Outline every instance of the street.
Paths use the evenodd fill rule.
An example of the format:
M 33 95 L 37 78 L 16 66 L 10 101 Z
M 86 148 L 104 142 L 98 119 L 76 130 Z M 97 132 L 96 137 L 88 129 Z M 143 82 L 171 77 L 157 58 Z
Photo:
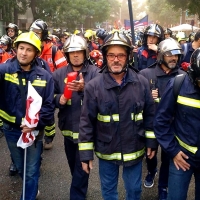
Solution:
M 64 151 L 63 141 L 63 137 L 57 127 L 57 133 L 53 141 L 54 145 L 52 150 L 45 150 L 42 157 L 43 157 L 41 169 L 41 175 L 39 185 L 39 189 L 41 194 L 39 200 L 69 200 L 69 192 L 71 177 L 68 166 L 66 157 Z M 19 200 L 21 192 L 22 186 L 22 181 L 18 175 L 13 177 L 9 176 L 9 172 L 8 170 L 10 163 L 10 157 L 8 148 L 5 141 L 5 137 L 0 138 L 0 150 L 1 154 L 0 169 L 0 200 Z M 89 184 L 87 200 L 100 200 L 102 199 L 101 195 L 99 178 L 98 177 L 98 159 L 95 159 L 93 169 L 91 172 Z M 149 189 L 142 187 L 142 196 L 141 200 L 157 200 L 157 191 L 158 175 L 155 179 L 155 183 L 154 187 Z M 120 174 L 118 192 L 119 190 L 119 200 L 125 200 L 125 192 L 123 186 L 123 181 Z M 194 180 L 192 180 L 188 194 L 188 200 L 194 200 Z M 143 166 L 143 180 L 145 177 L 147 172 L 144 159 Z M 160 164 L 160 153 L 158 159 Z

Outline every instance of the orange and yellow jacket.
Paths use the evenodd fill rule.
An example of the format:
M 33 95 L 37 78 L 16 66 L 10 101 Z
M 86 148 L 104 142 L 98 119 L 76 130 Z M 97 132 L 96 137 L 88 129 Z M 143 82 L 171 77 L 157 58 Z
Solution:
M 48 64 L 50 68 L 51 72 L 53 72 L 57 69 L 62 67 L 67 66 L 67 61 L 62 52 L 56 47 L 55 46 L 56 50 L 56 51 L 54 59 L 53 58 L 53 52 L 52 54 L 53 50 L 53 46 L 54 46 L 52 42 L 48 42 L 44 41 L 43 44 L 43 48 L 42 52 L 40 56 L 40 58 L 44 59 Z

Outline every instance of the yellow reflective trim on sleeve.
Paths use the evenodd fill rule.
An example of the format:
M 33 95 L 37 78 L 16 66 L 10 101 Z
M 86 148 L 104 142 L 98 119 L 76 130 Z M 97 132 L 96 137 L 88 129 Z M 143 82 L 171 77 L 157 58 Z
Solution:
M 178 141 L 178 142 L 181 146 L 189 151 L 194 154 L 197 152 L 198 148 L 193 146 L 190 146 L 182 141 L 175 135 L 175 136 Z
M 54 128 L 55 128 L 55 122 L 53 125 L 49 126 L 45 126 L 46 131 L 47 130 L 50 130 Z
M 152 138 L 150 139 L 156 138 L 156 137 L 153 131 L 145 131 L 145 137 L 148 138 Z
M 34 80 L 32 84 L 32 86 L 34 86 L 45 87 L 47 82 L 46 80 Z
M 154 98 L 154 102 L 159 103 L 161 99 L 160 98 L 156 98 L 155 100 Z
M 108 154 L 102 154 L 98 152 L 95 152 L 95 153 L 97 156 L 98 157 L 105 160 L 120 160 L 124 159 L 122 160 L 126 162 L 129 161 L 134 160 L 144 155 L 145 151 L 145 148 L 144 148 L 141 150 L 133 153 L 125 154 L 118 153 Z
M 45 130 L 44 133 L 46 136 L 51 136 L 55 134 L 55 129 L 49 132 Z
M 66 104 L 68 105 L 72 105 L 71 99 L 68 99 Z
M 80 143 L 78 144 L 80 152 L 82 150 L 93 150 L 94 146 L 94 143 L 92 142 L 88 142 L 84 143 Z
M 191 107 L 200 108 L 200 100 L 198 100 L 194 99 L 181 96 L 178 96 L 177 101 L 179 103 L 183 105 L 190 106 Z
M 16 76 L 16 75 L 5 73 L 5 80 L 13 83 L 19 85 L 19 80 Z M 24 85 L 26 85 L 25 79 L 22 79 L 23 86 Z
M 1 110 L 0 111 L 0 116 L 6 120 L 10 122 L 15 123 L 16 119 L 16 117 L 15 116 L 11 116 L 6 113 L 5 111 Z
M 143 117 L 142 113 L 142 112 L 135 115 L 133 114 L 135 113 L 131 113 L 131 120 L 133 120 L 138 121 L 143 119 Z
M 79 133 L 73 132 L 69 130 L 63 130 L 61 131 L 64 137 L 65 136 L 72 137 L 74 139 L 78 139 Z
M 98 112 L 97 118 L 99 121 L 106 122 L 111 122 L 111 116 L 113 120 L 114 121 L 116 122 L 119 121 L 119 114 L 114 114 L 110 116 L 108 115 L 100 115 Z
M 3 126 L 3 122 L 0 118 L 0 127 Z

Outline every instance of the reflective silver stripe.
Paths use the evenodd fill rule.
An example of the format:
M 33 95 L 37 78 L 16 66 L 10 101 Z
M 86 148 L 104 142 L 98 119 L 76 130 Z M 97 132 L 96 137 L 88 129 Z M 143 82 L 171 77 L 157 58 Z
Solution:
M 154 132 L 152 131 L 145 131 L 145 137 L 148 138 L 156 138 Z
M 105 160 L 122 160 L 122 157 L 125 162 L 128 161 L 134 160 L 144 155 L 145 151 L 145 148 L 144 148 L 141 150 L 133 153 L 125 154 L 118 153 L 108 154 L 102 154 L 98 152 L 95 152 L 95 153 L 97 156 L 98 157 Z
M 100 115 L 98 112 L 97 118 L 99 121 L 106 122 L 110 122 L 111 120 L 111 116 L 107 115 Z M 119 114 L 113 114 L 112 117 L 113 121 L 117 122 L 118 120 L 119 122 Z
M 1 110 L 0 111 L 0 116 L 10 122 L 15 123 L 16 119 L 16 117 L 15 116 L 11 116 L 6 113 L 5 111 Z
M 74 139 L 78 139 L 78 137 L 79 133 L 73 132 L 69 130 L 63 130 L 61 131 L 64 137 L 65 136 L 72 137 Z
M 58 65 L 63 62 L 66 61 L 65 57 L 63 57 L 55 61 L 55 64 Z
M 85 143 L 80 143 L 78 144 L 79 148 L 79 150 L 93 150 L 94 147 L 94 143 L 92 142 L 87 142 Z
M 190 146 L 182 141 L 175 135 L 176 139 L 177 137 L 178 142 L 181 146 L 189 151 L 194 154 L 197 152 L 198 148 L 193 146 Z
M 181 96 L 178 96 L 177 101 L 179 103 L 183 105 L 190 106 L 191 107 L 200 108 L 200 100 L 196 100 L 194 99 Z

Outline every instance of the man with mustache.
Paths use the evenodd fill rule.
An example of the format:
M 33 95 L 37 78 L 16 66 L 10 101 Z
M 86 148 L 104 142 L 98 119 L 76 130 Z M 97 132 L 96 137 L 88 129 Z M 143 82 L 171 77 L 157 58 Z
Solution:
M 102 50 L 104 61 L 101 75 L 91 80 L 85 87 L 83 103 L 79 128 L 79 151 L 83 169 L 88 175 L 92 168 L 92 164 L 94 157 L 93 150 L 99 159 L 99 171 L 102 195 L 104 200 L 118 199 L 118 194 L 117 189 L 120 165 L 123 169 L 123 178 L 126 191 L 126 200 L 139 200 L 141 196 L 142 160 L 145 153 L 145 147 L 147 147 L 148 156 L 151 160 L 155 153 L 154 149 L 158 146 L 155 138 L 150 138 L 153 133 L 152 119 L 154 115 L 154 104 L 147 80 L 143 76 L 138 74 L 129 66 L 130 56 L 132 49 L 131 43 L 128 37 L 124 33 L 114 32 L 105 38 Z
M 157 63 L 139 72 L 143 75 L 143 76 L 147 78 L 151 88 L 152 92 L 152 96 L 154 100 L 155 104 L 155 109 L 156 109 L 161 97 L 164 92 L 167 82 L 172 78 L 179 74 L 185 73 L 184 71 L 180 70 L 177 64 L 182 54 L 182 50 L 180 44 L 172 38 L 167 38 L 161 42 L 158 46 L 158 52 Z M 161 153 L 161 165 L 160 169 L 159 176 L 158 190 L 159 200 L 166 200 L 167 198 L 168 177 L 169 159 L 168 155 L 163 151 Z M 157 157 L 155 156 L 151 159 L 146 159 L 147 162 L 148 174 L 145 180 L 144 185 L 145 187 L 149 188 L 153 187 L 155 174 L 157 173 Z

